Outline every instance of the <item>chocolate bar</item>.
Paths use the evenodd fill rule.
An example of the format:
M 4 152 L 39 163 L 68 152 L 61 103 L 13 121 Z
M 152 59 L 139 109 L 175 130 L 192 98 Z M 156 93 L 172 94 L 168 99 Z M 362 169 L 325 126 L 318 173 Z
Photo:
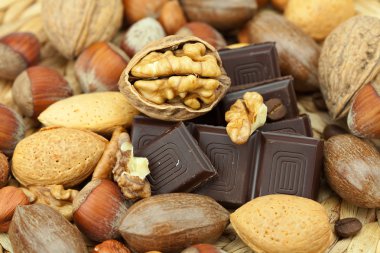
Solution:
M 148 178 L 151 185 L 152 194 L 158 194 L 174 192 L 190 192 L 213 177 L 217 174 L 215 169 L 210 161 L 200 148 L 184 124 L 180 122 L 173 128 L 165 132 L 146 146 L 137 150 L 135 155 L 148 158 L 149 162 L 150 174 Z
M 266 123 L 265 125 L 258 129 L 259 130 L 263 132 L 276 132 L 292 134 L 298 134 L 310 137 L 314 136 L 313 135 L 310 119 L 308 115 L 304 114 L 300 116 L 295 118 L 278 121 L 270 123 Z
M 166 131 L 175 126 L 176 123 L 174 122 L 163 121 L 150 118 L 143 116 L 135 116 L 132 123 L 131 134 L 130 133 L 132 144 L 135 150 L 141 149 L 143 147 L 147 146 L 151 141 L 155 139 Z
M 321 169 L 322 153 L 322 143 L 315 139 L 299 135 L 263 132 L 257 131 L 252 135 L 247 143 L 243 145 L 236 145 L 232 143 L 223 127 L 218 127 L 203 125 L 195 125 L 194 130 L 194 135 L 199 145 L 209 158 L 219 174 L 205 185 L 196 191 L 196 193 L 210 196 L 226 207 L 231 208 L 237 208 L 253 198 L 269 194 L 278 193 L 291 194 L 316 199 L 319 185 L 319 175 Z
M 223 115 L 237 99 L 242 98 L 245 92 L 257 92 L 263 96 L 264 100 L 268 100 L 272 98 L 279 98 L 287 109 L 287 112 L 283 119 L 288 119 L 293 118 L 298 116 L 299 112 L 298 110 L 296 97 L 293 85 L 293 78 L 290 76 L 286 77 L 280 78 L 274 80 L 270 80 L 257 84 L 249 84 L 234 88 L 230 90 L 222 100 L 219 106 L 220 111 Z
M 228 75 L 231 79 L 231 85 L 236 86 L 248 83 L 253 83 L 275 78 L 281 76 L 277 52 L 274 42 L 268 42 L 266 43 L 256 44 L 239 48 L 219 51 L 219 54 L 222 60 L 222 64 Z
M 251 198 L 272 194 L 282 194 L 295 195 L 313 199 L 317 198 L 321 170 L 323 157 L 323 142 L 316 139 L 295 135 L 289 135 L 277 133 L 265 132 L 261 134 L 260 143 L 260 154 L 256 159 L 255 171 L 257 171 L 257 178 L 254 179 L 253 183 L 255 187 L 255 191 L 251 193 Z

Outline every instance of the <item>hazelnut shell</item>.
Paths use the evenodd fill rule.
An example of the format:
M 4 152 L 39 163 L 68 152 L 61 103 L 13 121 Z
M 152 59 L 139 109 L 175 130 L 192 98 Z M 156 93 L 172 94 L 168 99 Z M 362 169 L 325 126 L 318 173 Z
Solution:
M 190 36 L 171 35 L 157 41 L 155 41 L 145 47 L 133 57 L 127 67 L 123 72 L 120 78 L 119 85 L 119 89 L 127 98 L 130 103 L 139 111 L 153 118 L 169 121 L 181 121 L 191 119 L 204 114 L 211 110 L 220 100 L 227 91 L 230 86 L 231 82 L 222 66 L 222 62 L 215 48 L 208 43 L 196 37 Z M 180 102 L 169 104 L 167 103 L 160 105 L 155 104 L 149 101 L 140 94 L 129 81 L 131 69 L 143 58 L 151 52 L 175 48 L 179 45 L 186 43 L 193 43 L 195 42 L 199 42 L 204 44 L 209 52 L 211 52 L 216 58 L 221 69 L 222 74 L 219 78 L 220 85 L 217 91 L 218 92 L 216 100 L 209 105 L 205 106 L 198 110 L 191 109 Z
M 0 103 L 0 123 L 1 121 L 0 128 L 0 151 L 7 155 L 11 155 L 15 149 L 16 145 L 24 136 L 25 132 L 25 128 L 24 123 L 21 117 L 17 112 L 10 108 Z

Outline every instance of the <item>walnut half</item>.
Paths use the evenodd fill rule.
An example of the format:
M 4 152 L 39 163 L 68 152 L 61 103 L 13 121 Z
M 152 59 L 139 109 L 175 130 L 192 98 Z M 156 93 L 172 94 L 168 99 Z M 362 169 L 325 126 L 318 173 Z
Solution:
M 134 199 L 150 197 L 151 195 L 150 183 L 146 180 L 146 176 L 150 173 L 148 166 L 148 159 L 140 157 L 133 157 L 133 148 L 129 136 L 126 132 L 120 134 L 118 141 L 118 150 L 116 154 L 116 162 L 115 166 L 112 171 L 115 180 L 118 184 L 125 197 L 128 199 Z
M 223 96 L 226 92 L 230 85 L 230 80 L 227 76 L 221 64 L 220 58 L 216 50 L 212 46 L 198 38 L 190 36 L 186 37 L 175 35 L 177 36 L 169 36 L 150 44 L 133 57 L 121 77 L 119 83 L 120 91 L 128 97 L 129 102 L 142 112 L 151 117 L 166 120 L 177 121 L 190 119 L 203 114 L 211 110 Z
M 228 124 L 227 125 L 226 130 L 231 140 L 236 144 L 242 144 L 246 143 L 249 138 L 256 129 L 265 124 L 267 115 L 267 108 L 263 101 L 263 97 L 259 93 L 255 92 L 246 92 L 243 97 L 243 99 L 238 99 L 230 108 L 230 110 L 225 113 L 225 119 Z

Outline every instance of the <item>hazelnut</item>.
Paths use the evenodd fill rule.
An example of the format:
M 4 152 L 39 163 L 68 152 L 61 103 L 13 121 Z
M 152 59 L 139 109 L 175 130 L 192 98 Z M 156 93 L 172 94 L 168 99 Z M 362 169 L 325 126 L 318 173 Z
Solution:
M 126 52 L 128 56 L 132 57 L 145 46 L 151 42 L 165 37 L 165 32 L 163 28 L 159 22 L 155 18 L 147 17 L 133 24 L 126 33 L 122 40 L 121 44 L 121 48 Z
M 0 188 L 1 188 L 7 184 L 9 176 L 9 166 L 8 159 L 4 154 L 0 152 Z
M 130 253 L 130 251 L 125 245 L 120 242 L 116 240 L 106 240 L 100 244 L 96 245 L 92 253 Z
M 163 6 L 169 0 L 123 0 L 126 17 L 129 24 L 132 24 L 146 17 L 158 17 L 160 11 Z
M 10 223 L 16 208 L 19 205 L 25 205 L 29 204 L 29 200 L 22 190 L 13 186 L 7 186 L 5 187 L 0 189 L 0 233 L 5 233 L 8 231 Z
M 112 39 L 121 26 L 123 15 L 123 6 L 121 0 L 98 0 L 94 1 L 82 0 L 57 0 L 53 1 L 47 0 L 41 1 L 42 10 L 41 13 L 44 29 L 49 40 L 60 53 L 67 58 L 72 59 L 77 56 L 86 48 L 95 42 L 102 41 L 108 41 Z
M 254 13 L 257 8 L 256 0 L 237 0 L 231 1 L 209 0 L 183 0 L 182 2 L 183 8 L 187 16 L 190 21 L 198 21 L 205 22 L 209 24 L 219 30 L 229 30 L 239 28 L 252 18 Z
M 23 138 L 25 133 L 25 129 L 23 121 L 20 115 L 16 112 L 10 108 L 0 103 L 0 123 L 1 121 L 0 128 L 0 151 L 7 155 L 11 155 L 18 142 Z
M 360 137 L 373 138 L 380 138 L 380 84 L 376 83 L 368 84 L 362 87 L 357 93 L 352 103 L 347 119 L 347 123 L 350 130 L 353 134 Z
M 55 102 L 68 97 L 72 95 L 72 90 L 70 86 L 60 73 L 53 69 L 48 67 L 36 66 L 27 69 L 18 76 L 15 81 L 12 88 L 13 101 L 17 104 L 23 114 L 28 117 L 37 118 L 42 111 Z
M 185 25 L 187 21 L 184 13 L 180 4 L 178 0 L 172 0 L 170 1 L 165 3 L 162 7 L 158 20 L 161 24 L 165 31 L 167 35 L 172 35 L 176 33 L 181 27 Z
M 302 0 L 289 0 L 284 13 L 285 17 L 291 22 L 303 30 L 307 34 L 317 40 L 322 40 L 337 26 L 349 18 L 355 15 L 354 0 L 310 0 L 306 1 Z
M 85 93 L 99 91 L 114 91 L 118 90 L 118 81 L 122 72 L 127 65 L 130 59 L 122 50 L 110 43 L 103 42 L 99 42 L 93 44 L 82 52 L 76 61 L 75 66 L 75 73 L 79 80 L 82 89 Z
M 211 26 L 206 23 L 202 22 L 190 22 L 185 25 L 176 33 L 177 35 L 188 36 L 195 36 L 209 43 L 217 49 L 217 50 L 226 47 L 227 44 L 225 40 L 221 34 L 215 29 Z
M 73 204 L 74 211 L 73 215 L 74 221 L 77 226 L 89 239 L 100 242 L 105 240 L 114 239 L 120 236 L 118 228 L 127 211 L 127 208 L 125 200 L 118 186 L 112 181 L 104 179 L 98 179 L 92 181 L 85 186 L 74 199 Z
M 12 80 L 16 78 L 19 74 L 29 66 L 35 64 L 39 60 L 40 52 L 40 44 L 38 40 L 34 34 L 30 33 L 12 33 L 0 39 L 0 78 L 10 79 Z
M 213 245 L 207 244 L 196 244 L 198 245 L 194 245 L 180 252 L 183 253 L 224 253 L 226 252 L 218 248 Z

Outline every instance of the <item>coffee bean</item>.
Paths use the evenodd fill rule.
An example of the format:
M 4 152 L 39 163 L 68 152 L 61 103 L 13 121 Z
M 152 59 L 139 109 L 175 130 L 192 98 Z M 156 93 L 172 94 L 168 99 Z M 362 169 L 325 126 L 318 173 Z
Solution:
M 275 121 L 284 118 L 287 113 L 287 110 L 283 103 L 281 99 L 277 98 L 272 98 L 265 102 L 265 104 L 267 107 L 267 115 L 270 120 Z
M 314 93 L 312 97 L 312 100 L 317 109 L 323 111 L 327 111 L 328 109 L 324 99 L 321 93 L 319 91 L 318 93 Z
M 326 140 L 336 135 L 345 134 L 349 133 L 344 129 L 336 125 L 330 124 L 332 125 L 327 125 L 324 129 L 323 134 L 323 138 Z
M 336 221 L 335 226 L 334 226 L 336 234 L 340 237 L 345 238 L 350 237 L 355 235 L 361 230 L 362 226 L 361 222 L 358 219 L 354 218 L 347 218 Z

